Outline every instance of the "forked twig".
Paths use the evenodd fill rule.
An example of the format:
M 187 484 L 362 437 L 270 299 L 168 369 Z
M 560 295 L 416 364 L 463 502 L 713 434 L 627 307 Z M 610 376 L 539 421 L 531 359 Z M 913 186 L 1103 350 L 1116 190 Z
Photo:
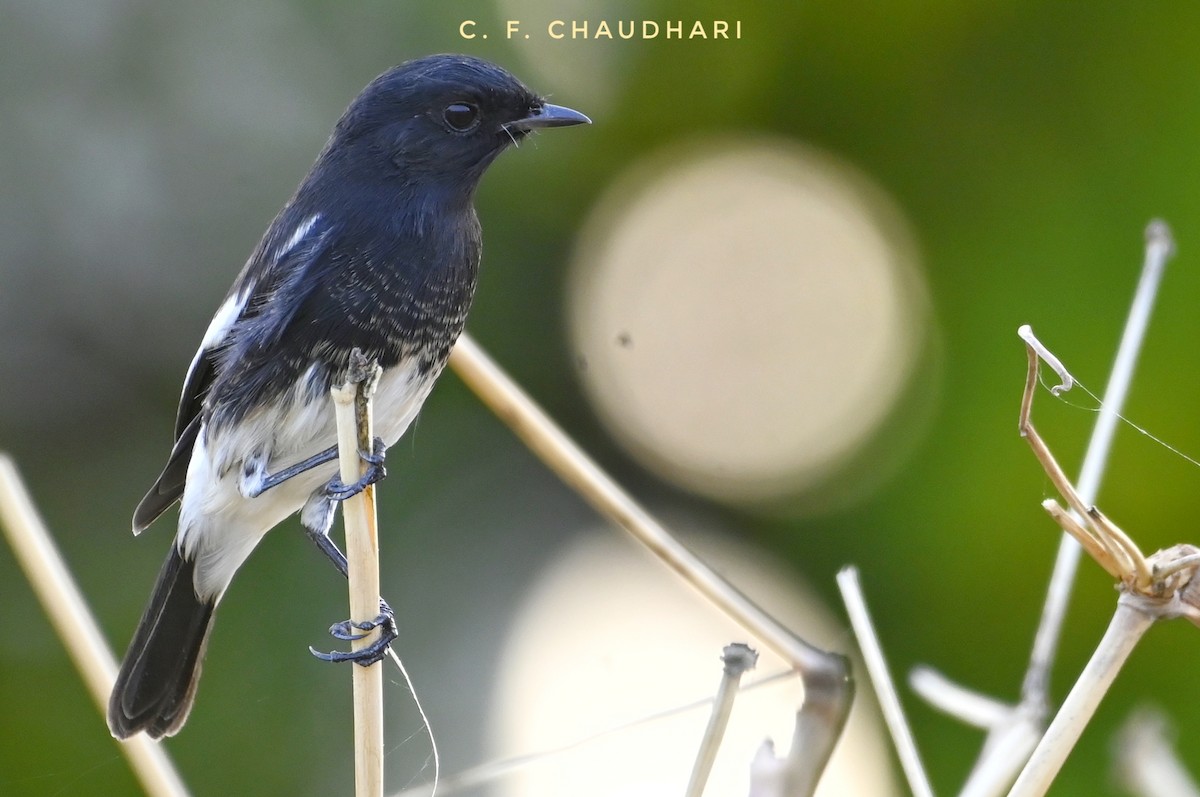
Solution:
M 1040 737 L 1049 709 L 1049 679 L 1061 634 L 1082 548 L 1073 534 L 1063 534 L 1021 689 L 1020 701 L 992 719 L 983 748 L 959 797 L 997 797 L 1012 783 Z M 1175 249 L 1167 224 L 1156 219 L 1147 226 L 1143 267 L 1075 489 L 1079 504 L 1090 505 L 1096 499 L 1123 402 L 1131 383 L 1132 376 L 1166 264 Z M 1041 354 L 1042 360 L 1058 374 L 1062 383 L 1050 389 L 1054 396 L 1070 388 L 1074 380 L 1054 355 L 1039 344 L 1026 327 L 1020 335 Z M 1105 554 L 1105 569 L 1128 567 L 1136 571 L 1140 556 L 1127 547 L 1119 534 L 1111 537 L 1111 550 Z M 943 704 L 953 715 L 960 700 L 943 701 L 927 692 L 944 688 L 944 684 L 932 678 L 920 681 L 927 699 Z M 1084 513 L 1073 518 L 1079 527 L 1072 529 L 1096 551 L 1104 545 L 1092 539 Z M 1027 419 L 1033 394 L 1029 383 L 1022 401 L 1021 417 Z M 1047 506 L 1056 519 L 1072 517 L 1054 506 Z M 1106 525 L 1106 520 L 1093 520 L 1097 526 Z
M 1087 505 L 1064 474 L 1032 423 L 1031 411 L 1041 353 L 1046 351 L 1028 327 L 1022 327 L 1021 337 L 1026 341 L 1029 363 L 1019 428 L 1050 479 L 1077 517 L 1070 514 L 1054 501 L 1044 503 L 1053 518 L 1107 571 L 1119 581 L 1120 596 L 1117 609 L 1107 631 L 1009 793 L 1009 797 L 1041 797 L 1049 787 L 1136 643 L 1156 620 L 1182 616 L 1200 626 L 1200 579 L 1195 578 L 1200 558 L 1200 549 L 1190 545 L 1177 545 L 1145 557 L 1129 537 L 1095 508 Z
M 1044 355 L 1049 353 L 1036 338 L 1028 324 L 1018 329 L 1018 335 L 1025 341 L 1029 361 L 1019 420 L 1019 433 L 1029 444 L 1035 456 L 1058 492 L 1065 499 L 1073 514 L 1069 513 L 1054 499 L 1043 501 L 1043 507 L 1060 526 L 1069 534 L 1114 578 L 1121 579 L 1128 577 L 1140 588 L 1149 583 L 1151 577 L 1146 561 L 1137 547 L 1122 530 L 1106 518 L 1096 507 L 1085 504 L 1031 421 L 1032 403 L 1038 384 L 1039 364 Z M 1055 357 L 1055 370 L 1066 379 L 1051 391 L 1065 392 L 1073 382 Z
M 1168 260 L 1174 255 L 1175 245 L 1170 228 L 1163 220 L 1155 219 L 1146 226 L 1143 264 L 1093 431 L 1087 446 L 1076 489 L 1086 505 L 1096 502 L 1112 442 L 1162 280 Z M 1069 536 L 1063 536 L 1059 547 L 1021 692 L 1021 702 L 1044 713 L 1048 710 L 1049 677 L 1065 619 L 1067 607 L 1079 561 L 1080 549 Z

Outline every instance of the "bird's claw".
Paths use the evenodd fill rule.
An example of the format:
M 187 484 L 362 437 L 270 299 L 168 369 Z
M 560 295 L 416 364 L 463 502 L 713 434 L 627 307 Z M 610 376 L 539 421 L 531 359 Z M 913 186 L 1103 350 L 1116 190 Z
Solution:
M 378 626 L 372 621 L 359 623 L 349 620 L 345 620 L 330 626 L 328 633 L 335 638 L 344 641 L 353 641 L 361 639 L 367 636 L 367 633 L 354 633 L 352 629 L 358 629 L 364 632 L 368 632 Z
M 351 484 L 345 484 L 337 474 L 325 486 L 325 492 L 328 497 L 336 501 L 343 501 L 361 492 L 367 487 L 383 479 L 387 475 L 384 465 L 386 450 L 386 446 L 381 438 L 375 437 L 373 441 L 372 452 L 366 452 L 359 450 L 358 454 L 361 460 L 367 464 L 367 469 L 361 478 Z
M 380 614 L 371 620 L 362 622 L 348 620 L 333 624 L 329 630 L 330 634 L 339 640 L 350 641 L 361 640 L 367 633 L 355 633 L 354 629 L 365 632 L 380 628 L 379 638 L 366 647 L 356 650 L 323 652 L 310 647 L 310 651 L 316 658 L 330 662 L 341 662 L 352 661 L 362 666 L 369 666 L 379 661 L 385 656 L 389 646 L 399 635 L 393 611 L 385 601 L 380 600 Z
M 371 452 L 365 452 L 359 449 L 359 455 L 362 460 L 370 465 L 377 465 L 382 467 L 384 463 L 387 447 L 382 438 L 376 436 L 373 440 Z

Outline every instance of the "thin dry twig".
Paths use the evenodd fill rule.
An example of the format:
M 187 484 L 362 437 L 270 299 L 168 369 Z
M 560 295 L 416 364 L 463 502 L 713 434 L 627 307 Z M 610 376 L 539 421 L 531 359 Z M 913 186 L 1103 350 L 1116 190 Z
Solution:
M 986 730 L 1005 720 L 1012 710 L 1011 706 L 995 699 L 966 688 L 951 680 L 944 674 L 928 666 L 917 666 L 909 673 L 909 686 L 933 707 L 974 727 Z
M 379 612 L 380 593 L 378 555 L 378 537 L 373 484 L 341 503 L 345 530 L 351 619 L 361 622 L 374 618 Z M 377 662 L 369 666 L 353 666 L 355 746 L 355 792 L 358 797 L 383 797 L 383 693 L 382 664 Z M 359 451 L 371 451 L 373 439 L 371 396 L 380 369 L 374 363 L 366 368 L 353 364 L 346 384 L 332 390 L 338 435 L 340 478 L 349 485 L 363 476 L 363 464 Z M 368 647 L 381 633 L 380 629 L 374 629 L 351 642 L 352 650 Z
M 1200 797 L 1200 787 L 1183 765 L 1176 754 L 1170 726 L 1166 717 L 1156 709 L 1142 708 L 1134 711 L 1121 728 L 1112 746 L 1116 761 L 1116 776 L 1123 787 L 1136 797 Z
M 117 672 L 117 663 L 84 599 L 36 509 L 13 461 L 0 452 L 0 523 L 17 558 L 50 621 L 62 641 L 102 716 L 106 712 L 108 700 Z M 188 792 L 163 747 L 142 733 L 120 743 L 119 747 L 148 795 L 152 797 L 186 797 Z
M 911 790 L 918 797 L 933 797 L 933 791 L 923 766 L 910 728 L 906 720 L 863 594 L 855 567 L 845 567 L 838 573 L 837 580 L 843 600 L 886 723 L 891 735 Z
M 724 648 L 722 658 L 724 664 L 722 677 L 708 725 L 705 730 L 689 783 L 685 792 L 686 797 L 699 797 L 703 795 L 706 784 L 730 718 L 743 674 L 754 668 L 759 654 L 743 643 L 734 643 Z

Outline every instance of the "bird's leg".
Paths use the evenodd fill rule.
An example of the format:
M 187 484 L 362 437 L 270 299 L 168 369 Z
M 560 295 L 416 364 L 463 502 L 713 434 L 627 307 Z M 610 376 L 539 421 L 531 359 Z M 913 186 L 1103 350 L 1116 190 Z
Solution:
M 254 498 L 294 477 L 338 458 L 338 449 L 336 445 L 274 473 L 267 473 L 265 458 L 253 457 L 247 460 L 240 488 L 242 493 L 248 498 Z M 330 497 L 340 501 L 350 497 L 387 475 L 383 465 L 386 447 L 381 438 L 375 437 L 372 452 L 359 452 L 360 457 L 368 466 L 367 473 L 358 481 L 351 485 L 344 485 L 336 475 L 328 485 Z
M 377 482 L 386 476 L 386 470 L 384 466 L 386 446 L 381 438 L 375 437 L 373 441 L 373 448 L 371 452 L 358 451 L 359 456 L 367 465 L 366 471 L 361 478 L 350 484 L 343 483 L 339 475 L 335 475 L 325 487 L 325 494 L 331 499 L 337 501 L 343 501 L 361 492 L 368 486 Z
M 338 457 L 338 446 L 334 446 L 272 474 L 266 473 L 266 457 L 261 455 L 248 458 L 244 465 L 241 483 L 239 487 L 242 494 L 248 498 L 256 498 L 265 492 L 302 473 L 334 460 Z
M 319 659 L 332 662 L 353 661 L 363 666 L 368 666 L 382 659 L 391 643 L 399 636 L 394 613 L 386 601 L 381 597 L 379 603 L 380 611 L 376 617 L 366 622 L 343 621 L 330 626 L 329 633 L 336 638 L 349 641 L 363 638 L 364 634 L 355 634 L 353 629 L 368 632 L 377 627 L 381 629 L 380 638 L 367 647 L 351 652 L 334 651 L 327 653 L 310 648 L 310 652 Z M 337 499 L 331 498 L 323 487 L 312 495 L 301 512 L 301 520 L 307 534 L 317 547 L 333 564 L 344 577 L 348 577 L 348 563 L 346 557 L 329 535 L 332 524 Z

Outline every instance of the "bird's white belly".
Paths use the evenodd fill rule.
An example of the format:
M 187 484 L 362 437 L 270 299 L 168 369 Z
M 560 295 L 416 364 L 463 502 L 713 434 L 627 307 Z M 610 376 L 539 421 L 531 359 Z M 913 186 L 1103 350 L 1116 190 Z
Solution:
M 236 571 L 267 531 L 301 508 L 313 493 L 327 483 L 337 472 L 336 460 L 305 471 L 251 499 L 243 494 L 243 474 L 248 461 L 261 451 L 269 473 L 275 473 L 337 444 L 332 398 L 317 402 L 304 401 L 301 388 L 273 405 L 257 411 L 238 424 L 210 437 L 202 428 L 190 460 L 181 508 L 178 540 L 187 558 L 196 561 L 196 592 L 202 597 L 219 597 Z M 375 432 L 389 447 L 398 441 L 414 419 L 432 387 L 436 373 L 418 374 L 414 357 L 382 373 L 373 398 Z

